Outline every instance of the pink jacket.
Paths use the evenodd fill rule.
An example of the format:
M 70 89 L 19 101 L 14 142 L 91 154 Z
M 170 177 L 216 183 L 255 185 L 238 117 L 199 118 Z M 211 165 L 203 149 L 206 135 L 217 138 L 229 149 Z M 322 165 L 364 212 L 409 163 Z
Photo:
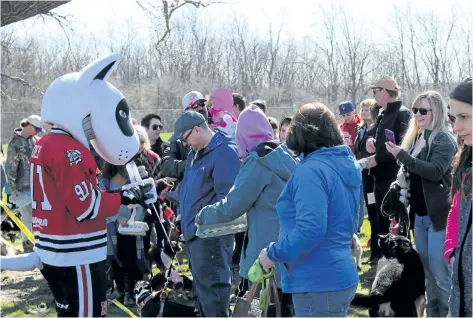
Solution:
M 448 264 L 450 264 L 450 256 L 457 244 L 458 238 L 458 229 L 460 201 L 460 191 L 457 191 L 454 196 L 453 201 L 452 207 L 448 215 L 446 228 L 445 245 L 445 251 L 444 255 L 446 259 Z

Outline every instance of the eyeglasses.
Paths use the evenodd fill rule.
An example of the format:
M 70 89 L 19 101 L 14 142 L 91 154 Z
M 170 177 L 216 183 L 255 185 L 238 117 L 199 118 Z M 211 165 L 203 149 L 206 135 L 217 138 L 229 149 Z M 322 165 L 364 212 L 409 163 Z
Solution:
M 419 111 L 420 115 L 425 115 L 430 111 L 432 110 L 430 109 L 421 108 L 413 107 L 412 110 L 413 114 L 417 114 Z
M 37 127 L 31 124 L 32 127 L 38 132 L 42 130 L 42 128 Z
M 181 139 L 182 142 L 187 143 L 187 141 L 190 136 L 194 130 L 195 127 L 193 127 L 187 135 L 186 137 L 182 138 Z
M 157 125 L 159 124 L 153 124 L 151 128 L 153 129 L 151 130 L 157 130 L 159 127 L 159 130 L 162 130 L 163 129 L 163 125 L 161 124 Z

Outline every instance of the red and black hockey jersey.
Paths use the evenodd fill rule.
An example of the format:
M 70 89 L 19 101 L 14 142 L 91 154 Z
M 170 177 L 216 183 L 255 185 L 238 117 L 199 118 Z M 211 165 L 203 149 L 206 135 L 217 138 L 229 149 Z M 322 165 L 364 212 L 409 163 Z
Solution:
M 34 249 L 39 255 L 43 263 L 55 266 L 74 266 L 102 261 L 106 258 L 106 250 L 107 242 L 105 218 L 117 214 L 121 201 L 120 194 L 104 192 L 98 188 L 96 174 L 97 167 L 94 159 L 89 150 L 67 133 L 61 130 L 54 129 L 51 133 L 44 136 L 36 143 L 31 156 L 30 177 L 31 192 L 32 198 L 33 228 L 35 239 L 35 245 Z

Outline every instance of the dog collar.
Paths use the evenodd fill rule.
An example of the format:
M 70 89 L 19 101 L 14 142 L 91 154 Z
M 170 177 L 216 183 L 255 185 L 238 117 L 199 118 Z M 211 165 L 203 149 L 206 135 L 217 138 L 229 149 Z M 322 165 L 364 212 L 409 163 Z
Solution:
M 149 293 L 149 295 L 144 298 L 144 300 L 139 303 L 139 304 L 141 308 L 144 308 L 146 304 L 148 301 L 156 296 L 158 292 L 151 292 L 153 293 Z
M 156 297 L 156 295 L 160 294 L 160 299 L 161 301 L 165 301 L 168 298 L 169 292 L 165 289 L 164 288 L 158 291 L 155 291 L 149 294 L 144 300 L 139 303 L 140 307 L 143 308 L 145 307 L 147 302 L 152 299 Z

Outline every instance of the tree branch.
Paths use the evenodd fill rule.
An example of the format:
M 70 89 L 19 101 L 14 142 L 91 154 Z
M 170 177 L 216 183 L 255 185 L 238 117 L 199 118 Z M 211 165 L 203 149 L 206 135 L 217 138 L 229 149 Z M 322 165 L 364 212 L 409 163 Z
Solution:
M 1 77 L 4 77 L 8 79 L 19 83 L 35 90 L 43 95 L 45 91 L 43 89 L 33 86 L 30 84 L 24 79 L 20 77 L 12 76 L 9 75 L 4 73 L 0 73 Z M 6 94 L 2 91 L 2 93 Z

